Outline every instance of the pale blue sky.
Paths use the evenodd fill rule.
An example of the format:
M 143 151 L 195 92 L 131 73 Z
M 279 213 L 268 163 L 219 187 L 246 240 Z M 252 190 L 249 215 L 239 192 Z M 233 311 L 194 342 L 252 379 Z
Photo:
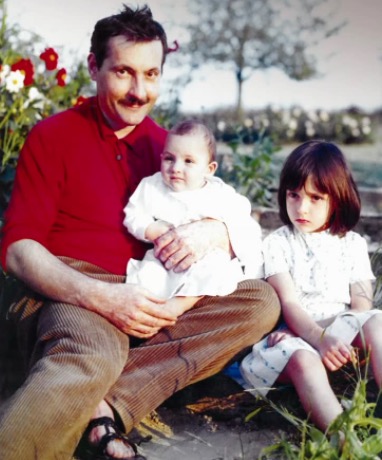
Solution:
M 340 34 L 321 45 L 317 51 L 320 58 L 319 69 L 324 76 L 313 80 L 301 82 L 293 82 L 277 70 L 256 73 L 244 86 L 244 103 L 246 107 L 263 107 L 269 103 L 277 107 L 289 107 L 293 105 L 299 105 L 307 109 L 322 108 L 327 110 L 344 108 L 354 104 L 368 110 L 382 107 L 382 0 L 329 0 L 340 4 L 340 17 L 349 21 L 348 26 L 342 30 Z M 11 21 L 19 23 L 23 28 L 32 30 L 40 34 L 46 41 L 45 45 L 64 50 L 61 65 L 65 66 L 74 55 L 85 58 L 88 50 L 90 34 L 96 21 L 100 18 L 117 12 L 121 8 L 123 1 L 114 0 L 17 0 L 7 0 L 8 12 Z M 202 108 L 208 109 L 214 106 L 234 104 L 236 97 L 236 88 L 233 74 L 210 66 L 197 74 L 194 81 L 182 91 L 183 108 L 195 110 Z M 172 24 L 187 21 L 186 0 L 147 0 L 156 18 L 166 27 L 170 41 L 177 39 L 182 42 L 183 29 Z

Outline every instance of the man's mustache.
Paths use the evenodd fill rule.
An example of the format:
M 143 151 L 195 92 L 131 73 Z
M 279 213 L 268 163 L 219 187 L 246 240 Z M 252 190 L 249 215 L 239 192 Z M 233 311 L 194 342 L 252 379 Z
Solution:
M 127 105 L 135 105 L 142 106 L 148 103 L 148 102 L 147 98 L 143 99 L 141 99 L 131 95 L 130 95 L 124 99 L 124 104 Z

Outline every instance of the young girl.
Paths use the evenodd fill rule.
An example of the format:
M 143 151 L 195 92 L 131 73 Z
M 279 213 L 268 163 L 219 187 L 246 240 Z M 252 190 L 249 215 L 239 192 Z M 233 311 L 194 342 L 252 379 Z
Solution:
M 203 124 L 195 120 L 186 120 L 175 126 L 169 133 L 161 161 L 161 171 L 142 180 L 126 206 L 124 223 L 131 234 L 141 240 L 154 243 L 154 249 L 147 251 L 143 260 L 130 260 L 127 267 L 127 282 L 141 285 L 160 298 L 168 300 L 164 308 L 183 312 L 192 307 L 202 295 L 227 295 L 235 290 L 238 282 L 246 278 L 262 278 L 261 230 L 259 225 L 251 216 L 251 206 L 249 200 L 213 175 L 217 167 L 216 156 L 216 144 L 212 132 Z M 155 242 L 157 238 L 173 228 L 194 221 L 206 218 L 215 219 L 226 223 L 235 258 L 223 250 L 214 250 L 184 272 L 169 271 L 155 256 Z
M 353 346 L 362 347 L 361 328 L 367 346 L 371 353 L 371 363 L 376 383 L 382 388 L 382 317 L 377 310 L 372 310 L 372 281 L 374 277 L 371 269 L 366 242 L 360 235 L 351 230 L 357 224 L 360 214 L 360 200 L 356 185 L 342 153 L 334 144 L 320 141 L 309 141 L 296 148 L 287 159 L 281 172 L 278 199 L 281 220 L 286 224 L 265 238 L 263 247 L 266 280 L 274 287 L 280 298 L 285 325 L 272 333 L 253 347 L 252 353 L 245 357 L 241 365 L 241 372 L 249 388 L 265 396 L 276 380 L 293 382 L 304 408 L 318 427 L 325 432 L 329 424 L 343 411 L 329 383 L 327 371 L 336 371 L 353 358 Z

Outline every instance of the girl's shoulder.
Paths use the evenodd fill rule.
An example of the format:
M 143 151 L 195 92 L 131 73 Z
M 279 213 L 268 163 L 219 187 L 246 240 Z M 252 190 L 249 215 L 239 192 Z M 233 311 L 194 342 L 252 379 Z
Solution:
M 286 225 L 283 226 L 278 228 L 270 233 L 264 238 L 264 242 L 266 242 L 285 239 L 288 240 L 294 237 L 294 234 L 293 229 Z
M 354 231 L 348 231 L 341 239 L 346 246 L 350 248 L 367 248 L 367 241 L 365 237 Z

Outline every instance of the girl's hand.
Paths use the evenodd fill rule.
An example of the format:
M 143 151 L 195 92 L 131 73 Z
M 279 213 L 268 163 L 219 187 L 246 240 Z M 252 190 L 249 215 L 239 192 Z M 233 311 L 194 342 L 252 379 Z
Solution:
M 283 340 L 284 340 L 290 337 L 296 337 L 296 336 L 293 332 L 288 329 L 280 329 L 282 330 L 277 330 L 268 335 L 268 337 L 267 341 L 268 347 L 272 347 Z
M 339 369 L 344 365 L 353 359 L 354 353 L 352 346 L 345 343 L 337 337 L 329 335 L 324 333 L 321 340 L 319 345 L 318 350 L 322 358 L 322 360 L 327 369 L 331 371 L 335 371 Z

